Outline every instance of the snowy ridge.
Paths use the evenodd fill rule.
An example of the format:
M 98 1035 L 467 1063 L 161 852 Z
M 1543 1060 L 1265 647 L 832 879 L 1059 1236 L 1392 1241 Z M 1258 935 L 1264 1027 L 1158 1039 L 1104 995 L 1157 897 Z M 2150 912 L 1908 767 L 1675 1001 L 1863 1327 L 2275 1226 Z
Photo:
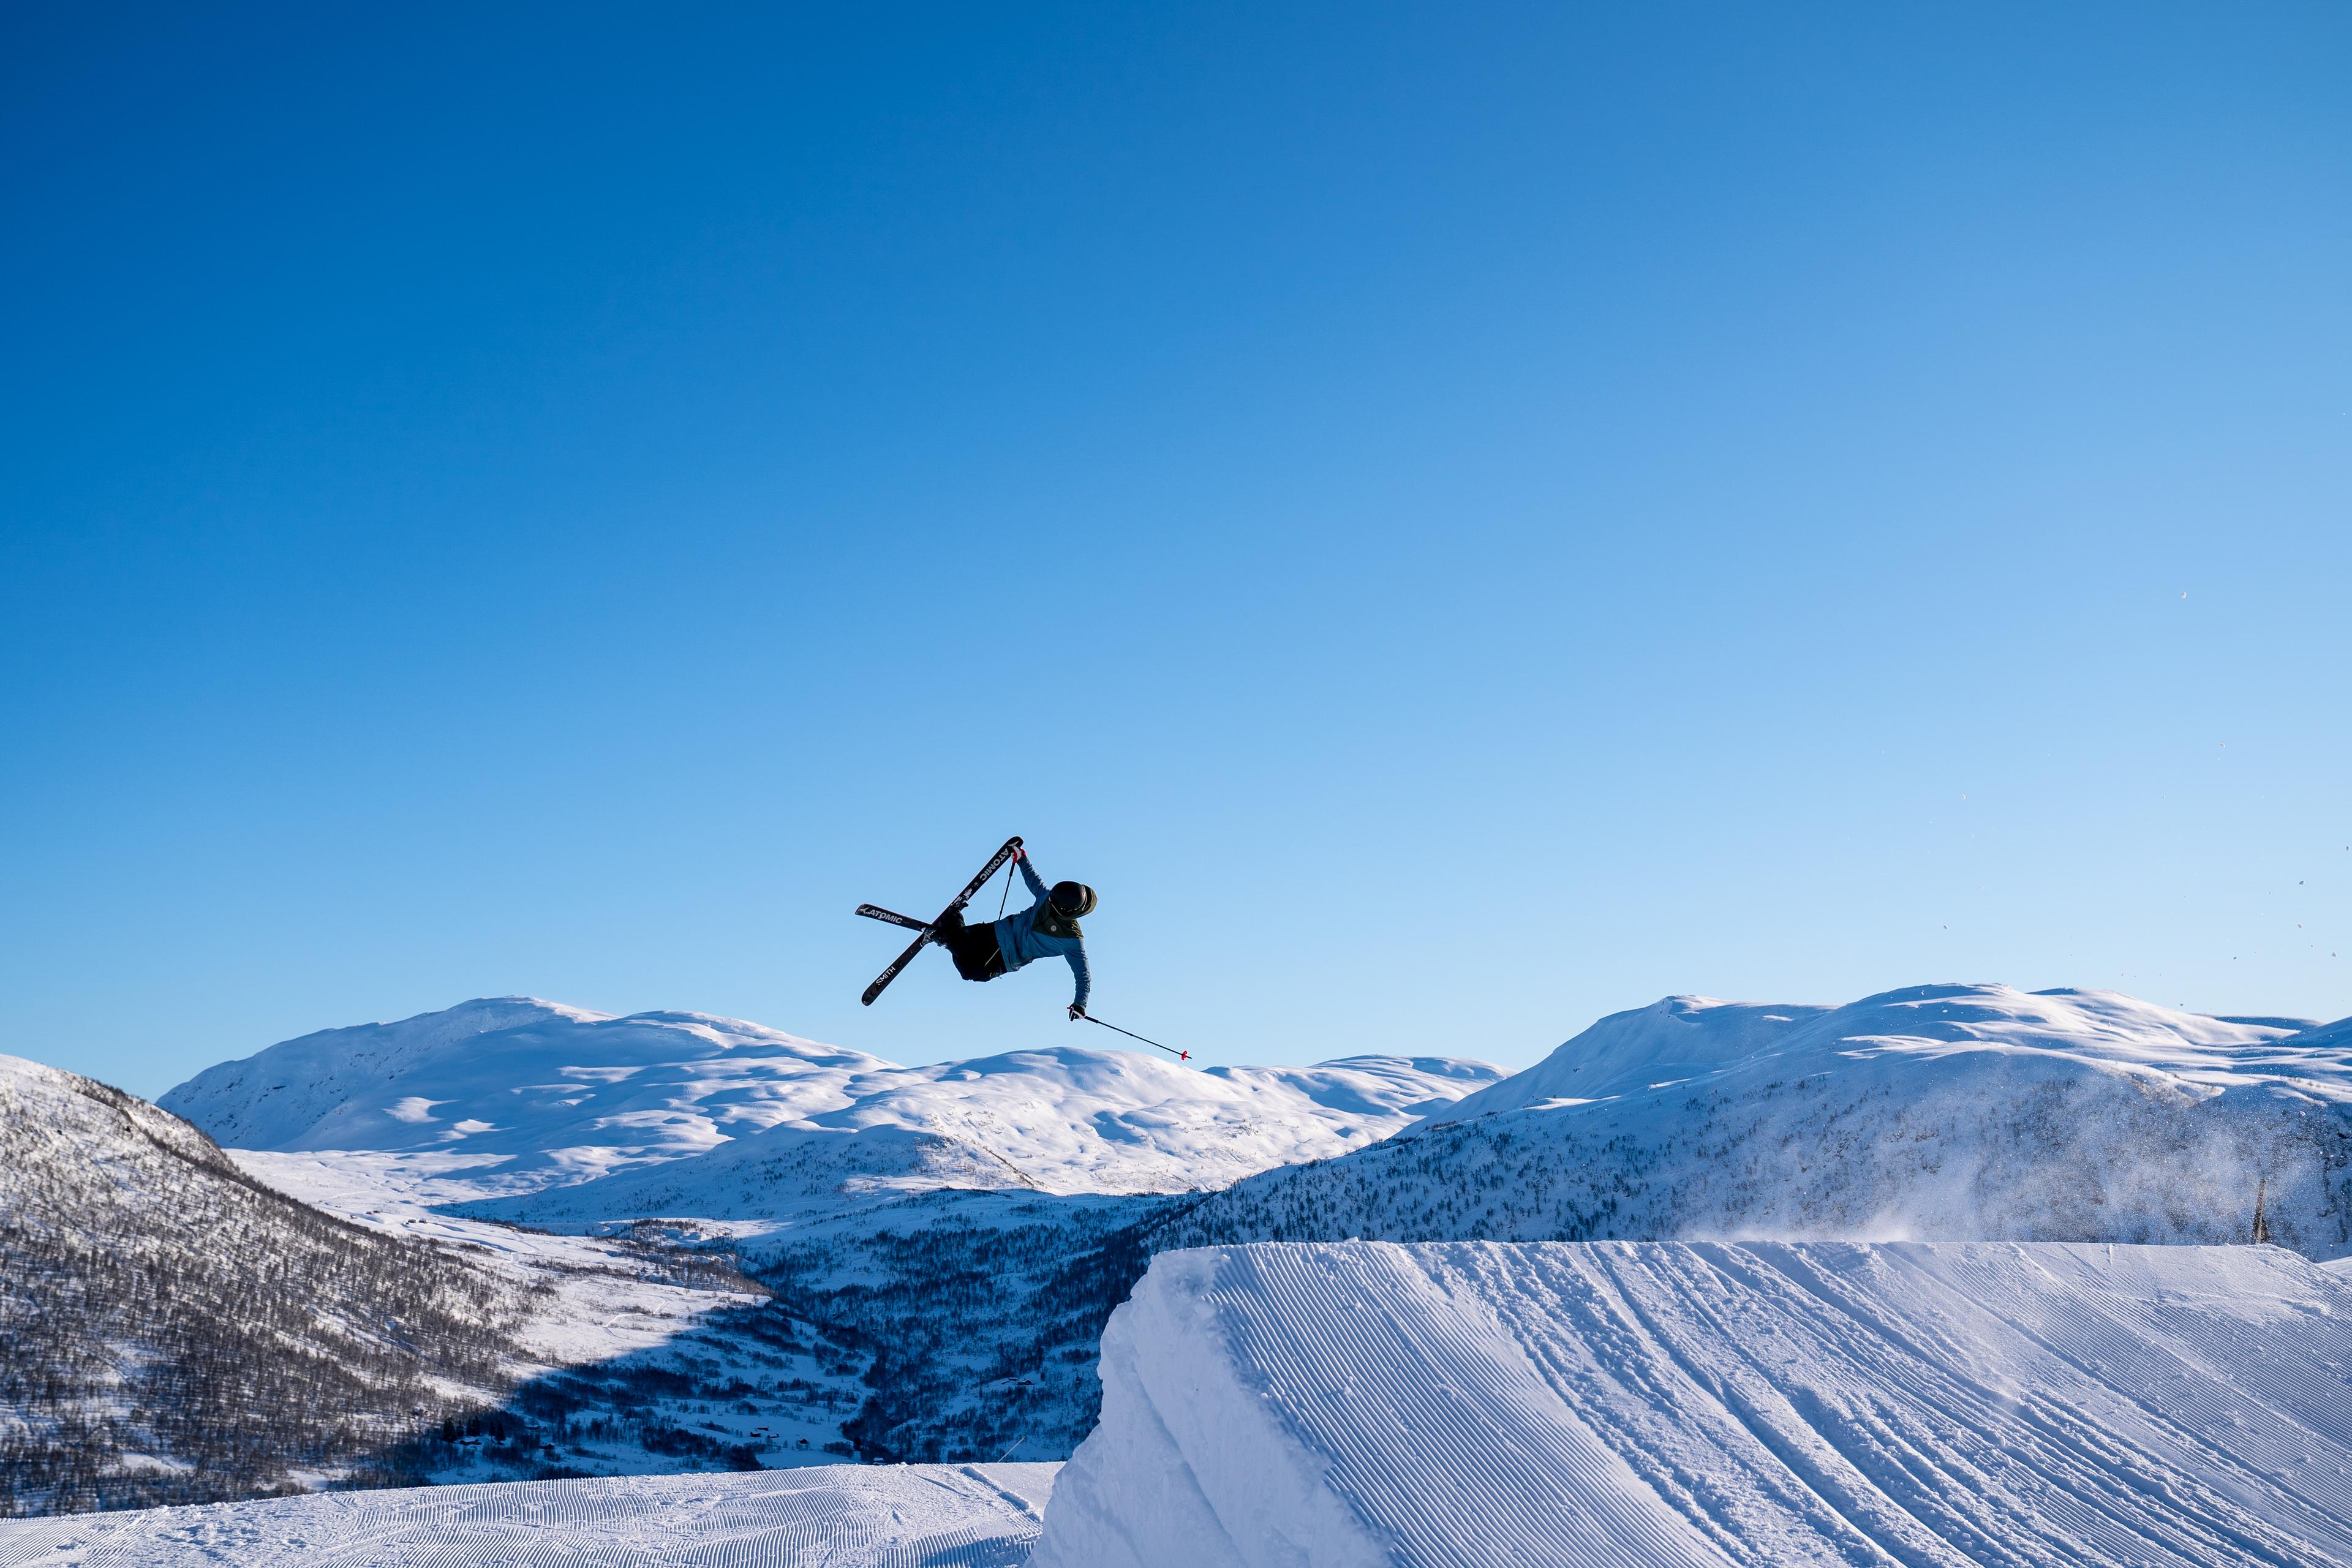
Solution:
M 863 1097 L 840 1110 L 740 1137 L 700 1157 L 620 1173 L 602 1180 L 464 1205 L 458 1212 L 552 1228 L 582 1228 L 635 1218 L 680 1216 L 734 1223 L 738 1235 L 759 1234 L 888 1196 L 943 1188 L 1081 1194 L 1153 1194 L 1218 1186 L 1266 1167 L 1368 1146 L 1444 1098 L 1430 1091 L 1495 1081 L 1494 1068 L 1442 1059 L 1354 1058 L 1311 1068 L 1190 1069 L 1128 1052 L 1059 1048 L 872 1075 L 851 1085 Z
M 723 1563 L 761 1568 L 1009 1568 L 1025 1559 L 1058 1466 L 1014 1464 L 953 1467 L 827 1467 L 771 1473 L 515 1483 L 372 1491 L 0 1524 L 0 1568 L 37 1563 L 94 1568 L 194 1568 L 233 1561 L 243 1568 L 362 1568 L 382 1563 L 560 1563 L 583 1568 Z
M 2352 1020 L 2324 1032 L 2303 1020 L 2227 1020 L 2166 1008 L 2116 993 L 2065 989 L 2029 994 L 1997 985 L 1930 985 L 1884 993 L 1844 1006 L 1735 1004 L 1700 996 L 1676 996 L 1603 1018 L 1533 1068 L 1431 1113 L 1432 1124 L 1495 1112 L 1705 1083 L 1716 1076 L 1764 1071 L 1787 1079 L 1836 1067 L 1839 1060 L 1894 1053 L 1930 1058 L 1979 1051 L 2042 1053 L 2105 1069 L 2157 1072 L 2176 1082 L 2219 1089 L 2274 1079 L 2293 1079 L 2331 1098 L 2352 1098 Z
M 1502 1076 L 1482 1062 L 1367 1056 L 1306 1068 L 1192 1068 L 1129 1052 L 1057 1047 L 909 1068 L 755 1025 L 686 1012 L 613 1017 L 521 997 L 480 1001 L 398 1023 L 319 1032 L 208 1069 L 168 1093 L 162 1102 L 231 1146 L 282 1152 L 358 1151 L 398 1154 L 411 1190 L 451 1200 L 525 1194 L 699 1154 L 775 1127 L 853 1132 L 892 1127 L 963 1146 L 943 1159 L 940 1184 L 970 1179 L 1055 1192 L 1177 1192 L 1221 1185 L 1258 1170 L 1361 1148 Z M 775 1157 L 800 1165 L 834 1152 L 849 1163 L 833 1186 L 877 1173 L 856 1168 L 890 1141 L 779 1141 Z M 636 1188 L 624 1185 L 544 1212 L 635 1218 Z M 739 1192 L 738 1172 L 725 1164 L 709 1172 L 719 1187 Z M 500 1216 L 530 1220 L 541 1210 L 520 1204 Z M 920 1184 L 920 1160 L 901 1173 L 901 1185 Z M 691 1181 L 667 1191 L 690 1205 Z
M 558 1018 L 582 1023 L 603 1021 L 603 1016 L 526 997 L 482 998 L 397 1023 L 381 1023 L 320 1031 L 284 1042 L 249 1058 L 215 1065 L 164 1095 L 159 1102 L 232 1147 L 293 1148 L 317 1122 L 401 1076 L 423 1058 L 474 1037 Z
M 630 1165 L 707 1152 L 734 1135 L 842 1108 L 853 1076 L 889 1066 L 877 1058 L 814 1044 L 761 1026 L 688 1013 L 652 1013 L 618 1018 L 528 998 L 479 1000 L 401 1022 L 320 1031 L 205 1070 L 160 1101 L 232 1147 L 294 1152 L 347 1150 L 478 1156 L 473 1191 L 519 1191 L 593 1178 Z
M 551 1284 L 514 1333 L 551 1372 L 509 1402 L 551 1464 L 594 1470 L 714 1465 L 739 1446 L 773 1465 L 817 1458 L 837 1439 L 868 1458 L 955 1461 L 1067 1455 L 1095 1423 L 1100 1328 L 1159 1252 L 1209 1244 L 1376 1237 L 1393 1241 L 1759 1238 L 2244 1242 L 2261 1200 L 2269 1236 L 2317 1258 L 2352 1255 L 2352 1024 L 2199 1017 L 2105 994 L 1946 985 L 1895 991 L 1843 1007 L 1747 1005 L 1679 997 L 1602 1021 L 1533 1071 L 1497 1084 L 1492 1068 L 1433 1058 L 1354 1058 L 1313 1068 L 1195 1070 L 1136 1054 L 1055 1049 L 910 1069 L 700 1015 L 580 1016 L 542 1005 L 521 1023 L 465 1034 L 440 1016 L 413 1022 L 441 1039 L 402 1057 L 397 1078 L 342 1096 L 284 1151 L 236 1152 L 247 1171 L 374 1228 L 457 1246 L 516 1282 Z M 779 1294 L 771 1310 L 604 1249 L 673 1241 L 718 1248 Z M 311 1147 L 319 1128 L 373 1130 L 383 1148 Z M 636 1401 L 672 1373 L 680 1382 L 640 1434 Z M 466 1215 L 507 1217 L 569 1235 L 515 1232 Z M 426 1473 L 474 1479 L 455 1453 Z M 735 1377 L 755 1391 L 743 1408 L 719 1392 Z M 247 1073 L 247 1090 L 289 1080 Z
M 1159 1193 L 1216 1188 L 1258 1170 L 1343 1153 L 1379 1140 L 1454 1099 L 1500 1080 L 1501 1071 L 1482 1062 L 1440 1058 L 1356 1057 L 1304 1067 L 1196 1068 L 1143 1052 L 1062 1047 L 1024 1051 L 873 1075 L 853 1086 L 853 1105 L 814 1120 L 819 1125 L 858 1128 L 890 1124 L 941 1133 L 992 1152 L 1021 1169 L 1043 1190 L 1064 1193 Z
M 1160 1256 L 1104 1335 L 1104 1417 L 1057 1481 L 1035 1568 L 1368 1568 L 1371 1565 L 1847 1563 L 2323 1564 L 2352 1563 L 2351 1285 L 2285 1250 L 2015 1244 L 1351 1244 L 1235 1246 Z
M 1165 1247 L 1235 1240 L 1372 1237 L 1395 1240 L 1765 1237 L 2074 1240 L 2211 1244 L 2249 1240 L 2259 1204 L 2271 1238 L 2319 1259 L 2352 1254 L 2352 1028 L 2236 1023 L 2171 1011 L 2109 994 L 1936 984 L 1887 993 L 1839 1008 L 1742 1006 L 1680 997 L 1603 1020 L 1538 1067 L 1438 1112 L 1411 1132 L 1342 1160 L 1267 1173 L 1212 1197 L 1154 1239 Z

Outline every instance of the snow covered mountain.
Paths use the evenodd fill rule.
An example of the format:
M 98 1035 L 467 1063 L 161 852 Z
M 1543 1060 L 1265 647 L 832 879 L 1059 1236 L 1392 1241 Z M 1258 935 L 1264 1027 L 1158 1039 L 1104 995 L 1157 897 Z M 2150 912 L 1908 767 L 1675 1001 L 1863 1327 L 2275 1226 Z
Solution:
M 2219 1090 L 2274 1078 L 2304 1079 L 2352 1095 L 2352 1019 L 2326 1031 L 2301 1020 L 2219 1018 L 2161 1007 L 2115 993 L 2064 990 L 2025 994 L 1999 985 L 1919 986 L 1884 994 L 1844 1006 L 1741 1005 L 1696 996 L 1676 996 L 1601 1019 L 1535 1067 L 1431 1113 L 1431 1124 L 1540 1105 L 1565 1105 L 1708 1082 L 1717 1077 L 1764 1070 L 1784 1079 L 1879 1057 L 1951 1058 L 1978 1053 L 2041 1054 L 2103 1070 L 2161 1073 L 2175 1080 Z
M 436 1214 L 369 1163 L 397 1155 L 226 1152 L 184 1121 L 106 1086 L 16 1058 L 0 1057 L 0 1515 L 243 1498 L 308 1486 L 671 1471 L 847 1457 L 840 1424 L 859 1410 L 871 1353 L 776 1310 L 769 1295 L 718 1258 L 627 1235 L 605 1239 L 551 1236 Z
M 320 1031 L 201 1072 L 158 1101 L 230 1147 L 283 1151 L 359 1150 L 440 1156 L 416 1168 L 474 1172 L 475 1191 L 520 1191 L 593 1178 L 626 1166 L 703 1152 L 740 1133 L 841 1108 L 852 1077 L 890 1067 L 879 1058 L 814 1044 L 760 1026 L 679 1012 L 617 1018 L 529 998 L 480 999 L 400 1022 Z
M 1104 1216 L 1055 1216 L 1006 1196 L 941 1206 L 919 1237 L 911 1215 L 877 1215 L 871 1235 L 825 1233 L 764 1267 L 815 1315 L 838 1313 L 908 1347 L 898 1379 L 877 1389 L 861 1429 L 876 1451 L 917 1458 L 961 1458 L 972 1433 L 1080 1435 L 1091 1425 L 1089 1381 L 1061 1379 L 1153 1256 L 1174 1248 L 1262 1240 L 1520 1240 L 1763 1238 L 2245 1242 L 2261 1203 L 2266 1235 L 2318 1258 L 2352 1255 L 2352 1126 L 2344 1092 L 2352 1025 L 2298 1030 L 2292 1020 L 2219 1021 L 2099 994 L 1942 985 L 1889 993 L 1843 1007 L 1748 1006 L 1676 998 L 1601 1021 L 1541 1065 L 1388 1140 L 1346 1156 L 1265 1172 L 1207 1195 L 1165 1200 L 1109 1232 L 1072 1233 L 1062 1270 L 1005 1266 L 1041 1248 L 1024 1235 Z M 913 1331 L 911 1307 L 928 1280 L 958 1280 L 954 1292 L 936 1292 L 926 1333 Z M 1035 1384 L 1009 1396 L 980 1393 L 992 1378 L 1035 1370 Z M 856 1281 L 826 1295 L 802 1281 Z M 823 1267 L 792 1273 L 803 1251 Z
M 526 1310 L 524 1292 L 505 1278 L 439 1249 L 348 1225 L 251 1181 L 198 1130 L 134 1097 L 58 1069 L 0 1055 L 0 1514 L 241 1496 L 357 1468 L 449 1405 L 488 1403 L 503 1393 Z
M 2227 1242 L 2250 1238 L 2259 1202 L 2269 1237 L 2319 1259 L 2352 1255 L 2352 1025 L 2296 1029 L 2291 1020 L 2232 1021 L 2173 1011 L 2108 993 L 1935 984 L 1886 993 L 1841 1007 L 1738 1005 L 1683 996 L 1603 1019 L 1534 1068 L 1437 1111 L 1411 1134 L 1344 1158 L 1245 1180 L 1196 1208 L 1156 1244 L 1259 1238 L 1558 1239 L 1722 1237 Z
M 861 1199 L 881 1200 L 924 1191 L 1037 1191 L 1037 1184 L 1011 1163 L 960 1140 L 887 1124 L 852 1130 L 784 1125 L 730 1141 L 707 1154 L 637 1168 L 577 1185 L 452 1205 L 450 1212 L 562 1231 L 596 1231 L 635 1219 L 681 1218 L 746 1244 L 813 1220 L 834 1216 Z
M 2245 1241 L 2260 1204 L 2268 1235 L 2316 1258 L 2352 1255 L 2352 1026 L 2208 1018 L 2105 994 L 1939 984 L 1888 993 L 1844 1006 L 1749 1005 L 1677 997 L 1601 1021 L 1535 1068 L 1507 1079 L 1473 1063 L 1362 1058 L 1308 1068 L 1194 1070 L 1141 1056 L 1057 1049 L 910 1069 L 737 1022 L 675 1013 L 610 1018 L 527 1000 L 477 1003 L 411 1022 L 307 1037 L 198 1076 L 170 1101 L 278 1148 L 237 1155 L 270 1180 L 361 1219 L 421 1236 L 483 1214 L 574 1235 L 497 1234 L 546 1247 L 658 1219 L 662 1234 L 726 1249 L 812 1331 L 790 1415 L 812 1438 L 845 1389 L 862 1402 L 839 1426 L 862 1458 L 955 1461 L 1066 1455 L 1094 1423 L 1099 1331 L 1159 1251 L 1256 1240 L 1731 1238 Z M 572 1430 L 633 1391 L 565 1383 Z
M 273 1151 L 365 1150 L 404 1156 L 395 1169 L 447 1198 L 530 1194 L 707 1152 L 769 1128 L 846 1134 L 893 1127 L 933 1140 L 890 1143 L 902 1156 L 930 1149 L 936 1184 L 1014 1185 L 1051 1192 L 1174 1192 L 1219 1186 L 1256 1171 L 1360 1148 L 1503 1076 L 1484 1063 L 1439 1058 L 1359 1058 L 1307 1068 L 1192 1068 L 1133 1053 L 1062 1047 L 910 1068 L 748 1023 L 686 1012 L 614 1017 L 526 998 L 484 999 L 405 1021 L 319 1032 L 203 1071 L 162 1100 L 228 1146 Z M 829 1188 L 877 1173 L 863 1168 L 885 1140 L 776 1140 L 770 1155 L 801 1168 L 837 1152 L 846 1165 Z M 642 1190 L 624 1184 L 544 1206 L 519 1205 L 508 1218 L 635 1217 Z M 709 1168 L 715 1193 L 740 1191 L 739 1161 Z M 692 1214 L 692 1182 L 682 1176 L 651 1189 L 673 1194 Z M 919 1161 L 901 1173 L 901 1184 L 921 1181 Z

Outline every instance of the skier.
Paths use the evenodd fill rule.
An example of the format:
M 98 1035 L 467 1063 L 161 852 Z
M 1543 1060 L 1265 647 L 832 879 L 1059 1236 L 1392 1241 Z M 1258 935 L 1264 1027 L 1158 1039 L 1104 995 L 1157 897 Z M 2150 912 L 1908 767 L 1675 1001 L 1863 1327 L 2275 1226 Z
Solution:
M 985 982 L 1048 955 L 1067 960 L 1076 978 L 1076 994 L 1067 1010 L 1071 1021 L 1082 1019 L 1090 991 L 1090 977 L 1078 919 L 1095 910 L 1097 900 L 1092 888 L 1067 880 L 1047 887 L 1032 867 L 1024 849 L 1015 847 L 1011 856 L 1037 901 L 1026 910 L 981 925 L 966 925 L 960 909 L 951 910 L 932 931 L 929 939 L 946 948 L 960 974 L 968 981 Z

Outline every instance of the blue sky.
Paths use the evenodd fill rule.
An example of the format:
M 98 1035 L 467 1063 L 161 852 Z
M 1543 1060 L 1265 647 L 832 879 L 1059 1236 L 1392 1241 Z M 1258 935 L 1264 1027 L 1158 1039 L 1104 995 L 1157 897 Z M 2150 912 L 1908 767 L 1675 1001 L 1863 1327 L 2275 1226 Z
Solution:
M 932 955 L 869 1011 L 856 996 L 898 946 L 859 900 L 929 913 L 1008 832 L 1104 897 L 1088 928 L 1101 1016 L 1227 1063 L 1410 1050 L 1528 1064 L 1599 1015 L 1676 992 L 1823 1002 L 1936 979 L 2104 986 L 2217 1013 L 2352 1014 L 2352 16 L 2339 7 L 1576 7 L 695 8 L 10 8 L 0 21 L 0 1047 L 156 1093 L 206 1064 L 300 1032 L 521 991 L 602 1009 L 729 1013 L 906 1060 L 1116 1038 L 1064 1021 L 1060 967 L 973 987 Z

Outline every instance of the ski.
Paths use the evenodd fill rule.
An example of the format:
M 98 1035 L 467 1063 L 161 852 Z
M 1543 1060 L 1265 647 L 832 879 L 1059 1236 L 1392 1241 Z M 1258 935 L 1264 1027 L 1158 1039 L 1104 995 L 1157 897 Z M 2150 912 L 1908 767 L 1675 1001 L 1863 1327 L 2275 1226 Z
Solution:
M 918 931 L 929 931 L 929 925 L 913 917 L 888 910 L 871 904 L 861 904 L 855 911 L 856 915 Z
M 940 914 L 866 990 L 861 998 L 861 1005 L 869 1005 L 930 940 L 929 930 L 944 921 L 948 915 L 961 910 L 982 887 L 991 879 L 1022 845 L 1020 836 L 1014 836 L 1007 840 Z

